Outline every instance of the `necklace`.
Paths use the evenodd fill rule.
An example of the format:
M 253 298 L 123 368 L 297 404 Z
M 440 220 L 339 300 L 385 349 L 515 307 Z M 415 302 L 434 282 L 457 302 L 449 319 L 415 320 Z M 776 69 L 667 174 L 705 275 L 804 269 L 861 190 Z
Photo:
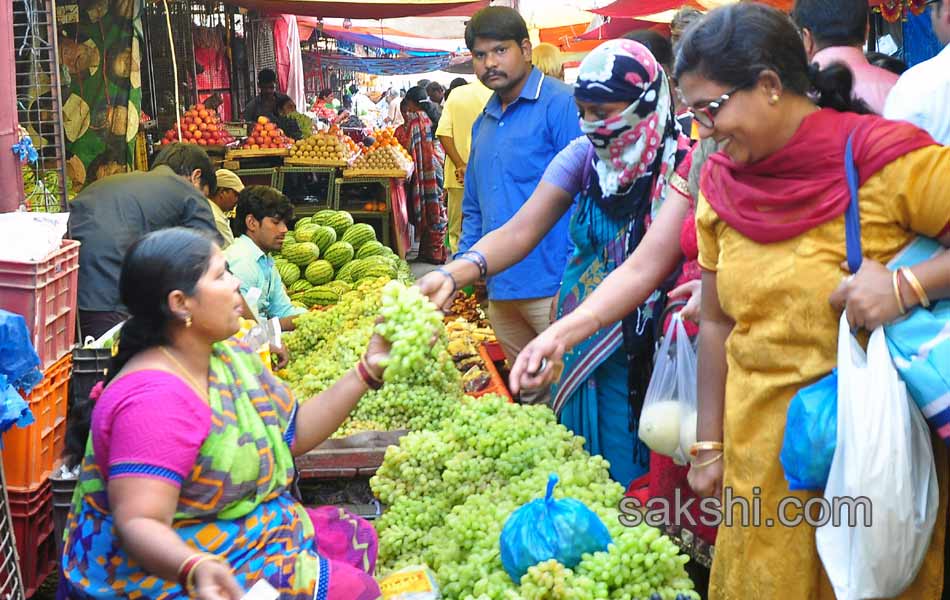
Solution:
M 206 387 L 199 384 L 199 383 L 188 371 L 181 362 L 174 357 L 165 347 L 159 345 L 159 349 L 176 367 L 202 399 L 208 401 L 208 395 Z

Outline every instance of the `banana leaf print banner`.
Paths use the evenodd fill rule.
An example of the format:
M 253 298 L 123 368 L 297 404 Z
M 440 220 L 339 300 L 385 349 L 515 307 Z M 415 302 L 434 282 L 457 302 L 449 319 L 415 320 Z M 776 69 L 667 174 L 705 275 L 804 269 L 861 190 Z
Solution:
M 59 27 L 59 46 L 64 88 L 63 116 L 69 178 L 76 189 L 103 177 L 131 169 L 141 114 L 142 91 L 141 58 L 143 34 L 142 29 L 142 0 L 74 0 L 58 3 L 58 11 L 69 10 L 74 16 L 78 11 L 78 21 L 74 18 Z

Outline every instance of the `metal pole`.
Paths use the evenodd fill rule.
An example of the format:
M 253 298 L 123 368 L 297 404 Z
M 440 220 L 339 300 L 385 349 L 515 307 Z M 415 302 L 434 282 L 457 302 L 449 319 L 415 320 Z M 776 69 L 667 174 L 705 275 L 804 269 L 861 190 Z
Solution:
M 1 2 L 0 7 L 0 88 L 11 91 L 0 102 L 0 212 L 10 212 L 16 210 L 24 199 L 24 194 L 21 170 L 18 159 L 10 149 L 18 140 L 18 122 L 15 93 L 16 85 L 14 36 L 13 21 L 13 2 Z

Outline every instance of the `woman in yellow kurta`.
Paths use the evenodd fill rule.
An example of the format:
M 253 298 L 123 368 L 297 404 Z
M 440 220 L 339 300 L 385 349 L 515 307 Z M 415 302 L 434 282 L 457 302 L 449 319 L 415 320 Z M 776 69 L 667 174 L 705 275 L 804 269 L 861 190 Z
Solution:
M 702 138 L 712 137 L 725 146 L 704 168 L 697 222 L 703 281 L 699 365 L 699 440 L 722 443 L 721 453 L 713 443 L 699 455 L 690 472 L 690 483 L 699 494 L 753 498 L 760 487 L 762 518 L 779 523 L 778 507 L 782 498 L 794 495 L 803 501 L 821 494 L 789 491 L 779 459 L 788 404 L 795 393 L 835 368 L 838 318 L 845 303 L 853 326 L 871 329 L 898 316 L 899 309 L 886 263 L 918 233 L 950 243 L 950 148 L 942 148 L 913 126 L 843 111 L 863 108 L 852 104 L 850 72 L 839 66 L 820 72 L 809 68 L 798 34 L 784 14 L 762 5 L 741 3 L 714 11 L 683 40 L 675 72 L 683 95 L 696 116 Z M 720 526 L 710 584 L 710 599 L 834 599 L 834 595 L 816 550 L 814 528 L 804 524 L 794 527 L 737 524 Z M 935 445 L 941 505 L 930 548 L 916 581 L 900 598 L 934 600 L 941 598 L 947 502 L 947 457 L 942 442 Z M 853 280 L 847 280 L 844 217 L 850 197 L 845 179 L 844 148 L 852 135 L 861 183 L 859 199 L 865 262 Z M 912 269 L 932 299 L 950 296 L 950 253 Z M 907 306 L 918 304 L 910 283 L 901 281 L 898 290 Z M 812 89 L 819 93 L 819 107 L 806 94 Z

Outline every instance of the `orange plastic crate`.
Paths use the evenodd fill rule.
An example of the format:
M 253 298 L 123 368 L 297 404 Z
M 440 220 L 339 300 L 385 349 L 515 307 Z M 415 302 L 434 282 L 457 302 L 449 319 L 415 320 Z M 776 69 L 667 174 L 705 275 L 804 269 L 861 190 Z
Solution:
M 468 394 L 469 396 L 478 397 L 493 393 L 506 397 L 509 402 L 513 402 L 513 398 L 507 386 L 497 368 L 493 359 L 496 354 L 495 350 L 490 343 L 484 343 L 479 346 L 479 353 L 485 365 L 486 371 L 490 374 L 491 382 L 487 387 L 477 392 Z M 501 345 L 498 345 L 499 350 Z
M 55 464 L 64 450 L 67 416 L 69 383 L 71 376 L 72 356 L 68 353 L 44 372 L 44 378 L 26 398 L 36 422 L 25 428 L 13 427 L 3 435 L 2 460 L 8 489 L 20 491 L 32 490 L 45 483 L 52 472 Z
M 75 340 L 80 242 L 71 240 L 63 240 L 60 249 L 50 254 L 39 262 L 17 262 L 0 260 L 0 308 L 23 316 L 30 331 L 34 347 L 40 359 L 42 368 L 48 369 L 65 354 L 70 352 Z

